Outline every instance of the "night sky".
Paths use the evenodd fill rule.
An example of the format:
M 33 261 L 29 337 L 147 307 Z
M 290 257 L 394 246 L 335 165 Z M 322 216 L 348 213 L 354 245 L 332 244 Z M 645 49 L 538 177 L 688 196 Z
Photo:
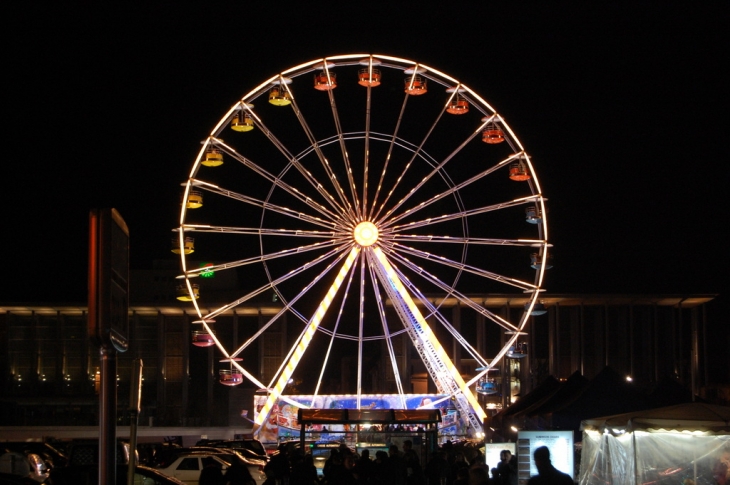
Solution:
M 154 259 L 169 258 L 170 230 L 177 225 L 179 189 L 203 140 L 226 110 L 259 82 L 291 66 L 323 56 L 359 52 L 394 55 L 423 62 L 451 74 L 484 96 L 508 121 L 531 155 L 549 203 L 549 222 L 556 263 L 544 285 L 551 293 L 716 293 L 723 296 L 713 306 L 713 319 L 721 322 L 720 304 L 728 291 L 726 187 L 730 177 L 728 144 L 730 9 L 727 2 L 666 2 L 448 2 L 435 11 L 424 2 L 411 2 L 412 7 L 380 7 L 378 2 L 302 3 L 292 9 L 283 4 L 251 7 L 249 2 L 204 2 L 209 8 L 184 6 L 181 2 L 75 7 L 32 3 L 0 8 L 3 45 L 3 225 L 0 252 L 6 259 L 0 302 L 84 302 L 86 295 L 88 213 L 94 207 L 117 207 L 131 230 L 131 268 L 150 268 Z

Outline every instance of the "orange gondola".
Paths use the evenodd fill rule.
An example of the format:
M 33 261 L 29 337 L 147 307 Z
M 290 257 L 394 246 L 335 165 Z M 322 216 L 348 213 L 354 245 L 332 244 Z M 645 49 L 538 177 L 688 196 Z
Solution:
M 410 95 L 416 95 L 416 96 L 424 94 L 427 92 L 427 80 L 418 76 L 413 76 L 405 79 L 405 92 Z
M 362 86 L 369 87 L 375 87 L 380 85 L 381 81 L 381 73 L 379 69 L 363 68 L 359 70 L 358 77 L 358 84 Z
M 337 87 L 336 74 L 328 71 L 324 71 L 314 76 L 314 88 L 321 91 L 326 91 L 331 90 Z
M 466 114 L 469 110 L 469 105 L 467 101 L 462 96 L 457 93 L 451 100 L 449 105 L 446 107 L 446 112 L 452 114 L 457 115 Z

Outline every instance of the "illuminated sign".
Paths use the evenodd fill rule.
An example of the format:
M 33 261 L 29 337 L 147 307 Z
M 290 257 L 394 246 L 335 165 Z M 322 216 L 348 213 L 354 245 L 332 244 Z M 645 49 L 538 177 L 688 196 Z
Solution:
M 534 463 L 533 456 L 534 450 L 545 445 L 549 450 L 552 466 L 574 478 L 574 455 L 573 430 L 563 431 L 546 430 L 544 431 L 518 431 L 518 454 L 519 478 L 521 482 L 538 473 Z M 528 470 L 527 463 L 529 463 L 529 476 L 527 470 Z

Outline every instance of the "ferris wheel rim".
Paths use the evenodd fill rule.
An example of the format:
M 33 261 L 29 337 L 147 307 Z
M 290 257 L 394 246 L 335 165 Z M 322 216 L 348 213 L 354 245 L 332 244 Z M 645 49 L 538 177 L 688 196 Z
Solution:
M 422 250 L 407 245 L 427 243 L 424 236 L 414 238 L 404 233 L 406 225 L 383 225 L 382 241 L 379 245 L 398 265 L 394 273 L 427 309 L 426 318 L 444 319 L 443 324 L 449 324 L 440 313 L 446 297 L 437 305 L 429 304 L 428 299 L 403 271 L 418 275 L 435 288 L 440 288 L 446 296 L 464 302 L 469 298 L 457 289 L 462 274 L 472 272 L 486 278 L 488 272 L 467 264 L 468 249 L 476 244 L 515 245 L 527 247 L 537 247 L 542 254 L 542 263 L 536 272 L 532 284 L 515 280 L 514 284 L 530 297 L 519 323 L 504 325 L 500 322 L 500 317 L 487 311 L 484 315 L 509 331 L 515 332 L 491 362 L 477 360 L 488 370 L 503 357 L 526 325 L 532 308 L 541 293 L 547 254 L 547 222 L 544 218 L 538 230 L 538 238 L 533 240 L 485 239 L 470 236 L 468 217 L 478 210 L 487 211 L 487 206 L 468 209 L 469 204 L 464 202 L 457 182 L 453 181 L 445 167 L 448 160 L 441 162 L 421 146 L 404 138 L 395 132 L 391 134 L 373 130 L 362 130 L 339 131 L 334 135 L 318 138 L 309 146 L 293 154 L 284 167 L 277 172 L 268 174 L 273 181 L 266 196 L 260 200 L 246 199 L 248 203 L 261 204 L 258 232 L 259 250 L 259 262 L 269 283 L 257 290 L 254 296 L 267 289 L 273 290 L 283 306 L 306 326 L 309 318 L 298 311 L 291 302 L 291 297 L 279 290 L 284 281 L 268 268 L 278 257 L 284 257 L 286 250 L 270 252 L 264 249 L 265 241 L 276 232 L 263 223 L 269 213 L 288 215 L 284 206 L 272 204 L 276 191 L 283 191 L 290 170 L 318 149 L 346 141 L 364 140 L 380 143 L 393 143 L 403 150 L 413 152 L 413 160 L 417 159 L 432 167 L 431 177 L 438 175 L 448 188 L 439 197 L 452 197 L 459 210 L 451 218 L 461 220 L 463 234 L 458 238 L 451 238 L 451 244 L 462 244 L 461 260 L 448 262 L 447 266 L 454 270 L 453 283 L 444 285 L 437 276 L 419 268 L 409 257 L 426 259 Z M 372 68 L 377 60 L 378 69 L 387 68 L 396 69 L 413 76 L 418 75 L 445 87 L 451 96 L 464 95 L 478 111 L 485 116 L 481 121 L 498 120 L 506 134 L 505 138 L 515 155 L 524 161 L 532 177 L 528 182 L 532 199 L 545 217 L 545 201 L 530 159 L 512 130 L 497 112 L 473 90 L 440 71 L 419 63 L 395 57 L 365 54 L 349 54 L 318 59 L 295 66 L 269 78 L 244 96 L 221 119 L 204 141 L 184 186 L 184 201 L 193 189 L 203 189 L 220 195 L 227 191 L 198 177 L 204 152 L 212 146 L 224 147 L 235 154 L 235 149 L 226 145 L 219 137 L 235 111 L 255 114 L 253 102 L 266 93 L 273 84 L 288 90 L 295 78 L 323 69 L 328 72 L 326 79 L 330 80 L 329 69 L 363 63 L 367 58 Z M 323 237 L 331 247 L 311 245 L 313 251 L 321 249 L 327 251 L 316 262 L 322 264 L 329 261 L 321 274 L 335 270 L 337 265 L 351 258 L 357 244 L 347 239 L 357 221 L 369 220 L 367 216 L 376 213 L 363 206 L 361 214 L 356 188 L 350 181 L 353 200 L 345 200 L 335 186 L 335 195 L 341 202 L 330 203 L 327 198 L 336 199 L 330 193 L 310 194 L 312 199 L 321 198 L 316 203 L 312 202 L 315 213 L 306 223 L 313 224 L 321 216 L 323 230 L 314 229 L 302 232 L 301 237 Z M 406 329 L 391 331 L 385 327 L 382 335 L 362 335 L 363 320 L 360 320 L 358 335 L 339 332 L 321 326 L 314 330 L 332 338 L 355 341 L 359 343 L 384 340 L 407 333 Z M 204 310 L 193 297 L 193 304 L 206 329 L 210 329 L 205 319 L 248 301 L 253 296 L 246 295 L 213 311 Z M 201 226 L 188 223 L 186 206 L 182 204 L 178 236 L 182 248 L 185 232 L 206 231 Z M 354 267 L 360 268 L 360 293 L 362 299 L 366 270 L 365 255 L 370 253 L 364 248 L 351 267 L 350 280 L 354 277 Z M 187 268 L 185 253 L 181 252 L 182 277 L 192 296 L 190 278 L 198 276 L 201 271 Z M 235 358 L 243 348 L 229 353 L 214 334 L 215 344 L 233 366 L 245 371 Z M 255 227 L 243 228 L 217 226 L 216 232 L 236 232 L 255 231 Z M 252 264 L 252 261 L 242 260 L 227 265 L 225 270 L 238 265 Z M 261 387 L 268 387 L 246 372 L 246 377 Z M 449 236 L 431 239 L 435 244 L 446 242 Z M 508 165 L 508 158 L 495 166 L 495 171 Z M 371 284 L 377 287 L 376 277 L 371 273 Z M 242 197 L 246 194 L 230 193 L 226 196 Z M 378 220 L 387 220 L 393 209 Z M 301 299 L 305 289 L 294 297 Z M 473 384 L 481 375 L 477 375 L 468 385 Z M 367 198 L 367 190 L 363 189 L 363 197 Z M 257 117 L 253 123 L 263 123 Z M 398 213 L 403 218 L 412 216 Z M 435 224 L 448 220 L 444 217 Z M 426 221 L 424 225 L 433 224 Z

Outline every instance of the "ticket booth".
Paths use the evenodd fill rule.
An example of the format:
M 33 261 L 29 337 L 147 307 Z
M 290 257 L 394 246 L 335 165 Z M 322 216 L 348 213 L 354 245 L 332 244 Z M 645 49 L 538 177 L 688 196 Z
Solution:
M 437 409 L 302 409 L 298 409 L 298 422 L 301 429 L 300 433 L 301 449 L 305 449 L 308 445 L 317 447 L 317 443 L 328 443 L 339 442 L 358 450 L 369 449 L 372 457 L 377 450 L 386 450 L 395 443 L 402 451 L 402 444 L 407 440 L 411 441 L 414 450 L 418 453 L 423 464 L 438 447 L 438 425 L 441 421 L 441 412 Z

